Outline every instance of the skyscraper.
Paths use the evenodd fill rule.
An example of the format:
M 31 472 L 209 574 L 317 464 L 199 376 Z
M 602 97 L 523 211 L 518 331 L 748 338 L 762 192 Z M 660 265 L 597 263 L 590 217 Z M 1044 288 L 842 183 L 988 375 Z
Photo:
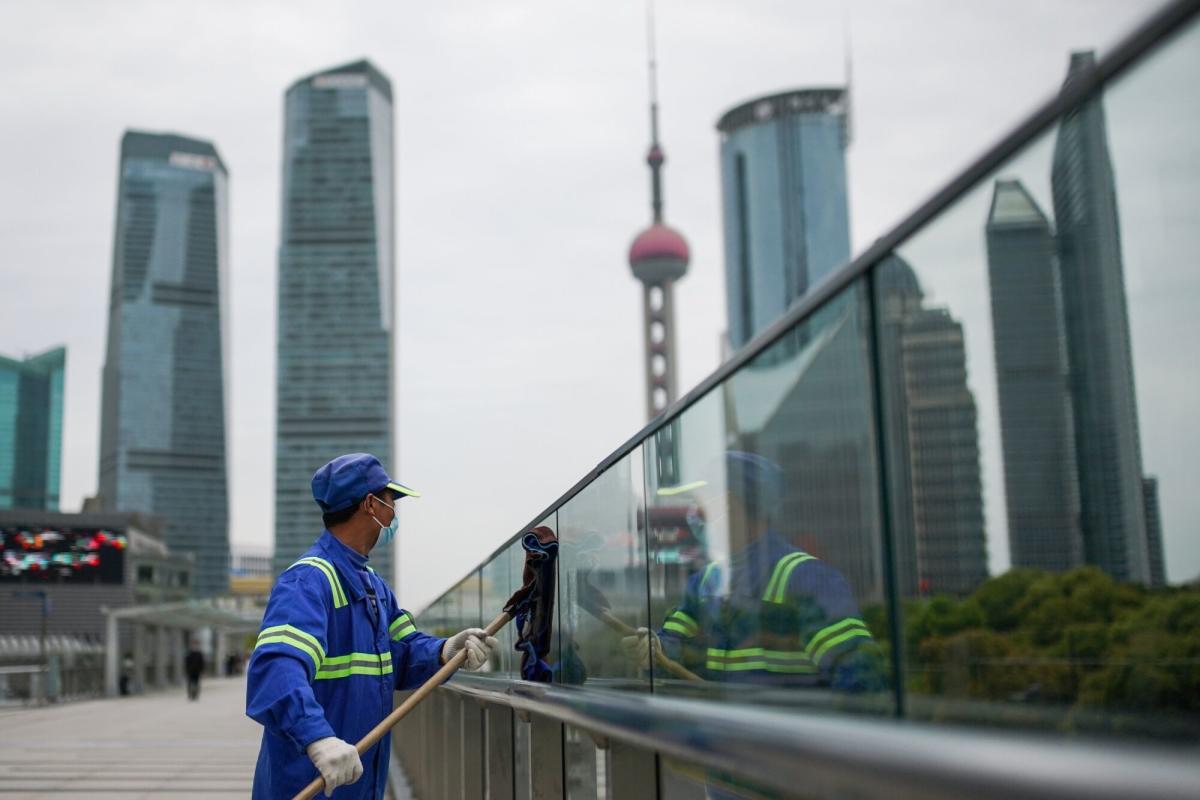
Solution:
M 980 468 L 976 406 L 967 382 L 965 346 L 962 325 L 943 308 L 924 308 L 905 321 L 903 333 L 903 357 L 912 478 L 913 510 L 916 538 L 919 587 L 923 592 L 965 595 L 975 590 L 988 576 Z
M 963 326 L 944 308 L 928 307 L 915 273 L 908 263 L 894 254 L 878 267 L 875 280 L 879 318 L 880 369 L 886 425 L 893 550 L 900 594 L 933 593 L 968 594 L 987 577 L 987 566 L 976 405 L 968 383 Z
M 787 307 L 850 257 L 849 218 L 844 154 L 848 143 L 846 92 L 840 88 L 789 91 L 749 101 L 728 111 L 719 121 L 727 303 L 730 345 L 738 349 L 782 314 Z
M 57 511 L 59 507 L 59 494 L 65 349 L 60 347 L 40 355 L 18 360 L 0 356 L 0 508 L 18 507 Z
M 1166 577 L 1162 538 L 1161 511 L 1159 502 L 1157 477 L 1147 475 L 1143 480 L 1143 497 L 1145 509 L 1150 577 L 1150 586 L 1159 587 L 1166 585 Z
M 103 509 L 154 513 L 166 518 L 165 538 L 172 551 L 195 554 L 194 584 L 198 594 L 222 593 L 228 587 L 228 526 L 225 437 L 225 379 L 223 292 L 227 285 L 227 170 L 211 143 L 175 135 L 128 131 L 122 139 L 106 357 L 103 375 L 99 488 Z
M 1083 563 L 1083 544 L 1079 524 L 1079 501 L 1073 424 L 1068 392 L 1068 367 L 1058 266 L 1051 224 L 1019 181 L 997 180 L 986 226 L 987 253 L 1011 559 L 1012 565 L 1057 571 L 1070 569 Z
M 320 519 L 309 488 L 313 472 L 330 459 L 345 452 L 371 452 L 394 470 L 392 443 L 393 386 L 394 186 L 392 95 L 389 80 L 369 62 L 359 61 L 301 78 L 288 89 L 285 100 L 282 239 L 279 250 L 275 525 L 275 567 L 278 572 L 292 563 L 320 533 Z M 377 553 L 372 566 L 389 581 L 392 575 L 391 550 Z
M 1118 579 L 1149 582 L 1150 569 L 1142 487 L 1142 467 L 1115 181 L 1108 149 L 1105 115 L 1099 96 L 1069 112 L 1061 122 L 1055 143 L 1051 179 L 1067 348 L 1085 559 Z M 1066 84 L 1089 72 L 1095 64 L 1094 52 L 1072 54 Z

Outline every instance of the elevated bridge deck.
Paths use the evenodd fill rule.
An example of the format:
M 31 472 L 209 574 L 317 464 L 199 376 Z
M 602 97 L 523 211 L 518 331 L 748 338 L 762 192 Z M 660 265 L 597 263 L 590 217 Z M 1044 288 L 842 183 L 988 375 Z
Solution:
M 231 800 L 249 797 L 262 728 L 244 716 L 245 678 L 205 679 L 199 701 L 189 703 L 183 687 L 142 695 L 0 712 L 0 795 L 4 800 L 76 797 L 112 797 L 166 800 Z

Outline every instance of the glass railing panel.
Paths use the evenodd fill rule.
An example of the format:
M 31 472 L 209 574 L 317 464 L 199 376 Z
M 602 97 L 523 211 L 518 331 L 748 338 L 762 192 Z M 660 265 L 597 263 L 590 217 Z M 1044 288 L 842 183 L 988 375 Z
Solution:
M 649 674 L 625 654 L 621 640 L 636 635 L 636 628 L 648 626 L 645 543 L 638 526 L 644 514 L 643 499 L 644 491 L 642 453 L 640 446 L 616 463 L 559 509 L 559 619 L 562 647 L 562 666 L 554 678 L 560 683 L 649 691 Z
M 520 575 L 514 576 L 511 565 L 512 561 L 509 550 L 515 545 L 511 544 L 482 565 L 480 572 L 480 586 L 482 598 L 482 617 L 489 621 L 499 612 L 512 594 Z M 513 626 L 510 622 L 496 634 L 500 646 L 493 651 L 489 668 L 478 674 L 509 678 L 515 677 L 513 640 Z
M 869 348 L 869 321 L 864 286 L 856 283 L 691 407 L 646 446 L 651 615 L 665 654 L 653 666 L 655 691 L 689 693 L 727 701 L 893 710 L 885 652 L 877 645 L 888 620 Z
M 1195 520 L 1200 518 L 1200 430 L 1193 410 L 1200 371 L 1190 343 L 1200 341 L 1200 269 L 1200 95 L 1191 84 L 1200 73 L 1200 33 L 1194 25 L 1114 84 L 1073 111 L 881 263 L 874 274 L 892 532 L 903 615 L 907 717 L 1059 731 L 1194 739 L 1200 732 L 1200 589 L 1186 582 L 1200 572 Z M 1088 72 L 1092 55 L 1082 52 L 1062 59 L 1071 80 Z
M 482 617 L 480 591 L 481 583 L 479 571 L 475 570 L 466 577 L 456 586 L 454 591 L 457 596 L 461 628 L 474 627 L 481 627 L 491 620 L 490 616 L 486 621 Z

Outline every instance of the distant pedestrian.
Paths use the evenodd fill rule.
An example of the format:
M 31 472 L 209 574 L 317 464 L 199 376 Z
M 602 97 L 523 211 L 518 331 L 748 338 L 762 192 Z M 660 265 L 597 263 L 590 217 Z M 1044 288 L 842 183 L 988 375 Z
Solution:
M 189 700 L 197 700 L 200 692 L 200 680 L 205 667 L 205 662 L 203 654 L 199 649 L 198 641 L 193 640 L 185 661 L 185 669 L 187 677 L 187 691 Z
M 134 662 L 132 656 L 126 653 L 122 662 L 122 668 L 119 680 L 119 692 L 121 696 L 126 696 L 131 694 L 132 689 L 131 685 L 134 666 Z

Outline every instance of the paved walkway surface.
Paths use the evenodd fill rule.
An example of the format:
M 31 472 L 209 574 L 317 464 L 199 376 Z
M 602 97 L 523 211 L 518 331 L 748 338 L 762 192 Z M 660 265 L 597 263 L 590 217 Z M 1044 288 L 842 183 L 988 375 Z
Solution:
M 140 696 L 79 702 L 50 707 L 0 711 L 0 800 L 97 797 L 152 798 L 159 800 L 227 800 L 249 797 L 262 728 L 244 716 L 245 678 L 205 680 L 199 701 L 188 702 L 183 688 Z

